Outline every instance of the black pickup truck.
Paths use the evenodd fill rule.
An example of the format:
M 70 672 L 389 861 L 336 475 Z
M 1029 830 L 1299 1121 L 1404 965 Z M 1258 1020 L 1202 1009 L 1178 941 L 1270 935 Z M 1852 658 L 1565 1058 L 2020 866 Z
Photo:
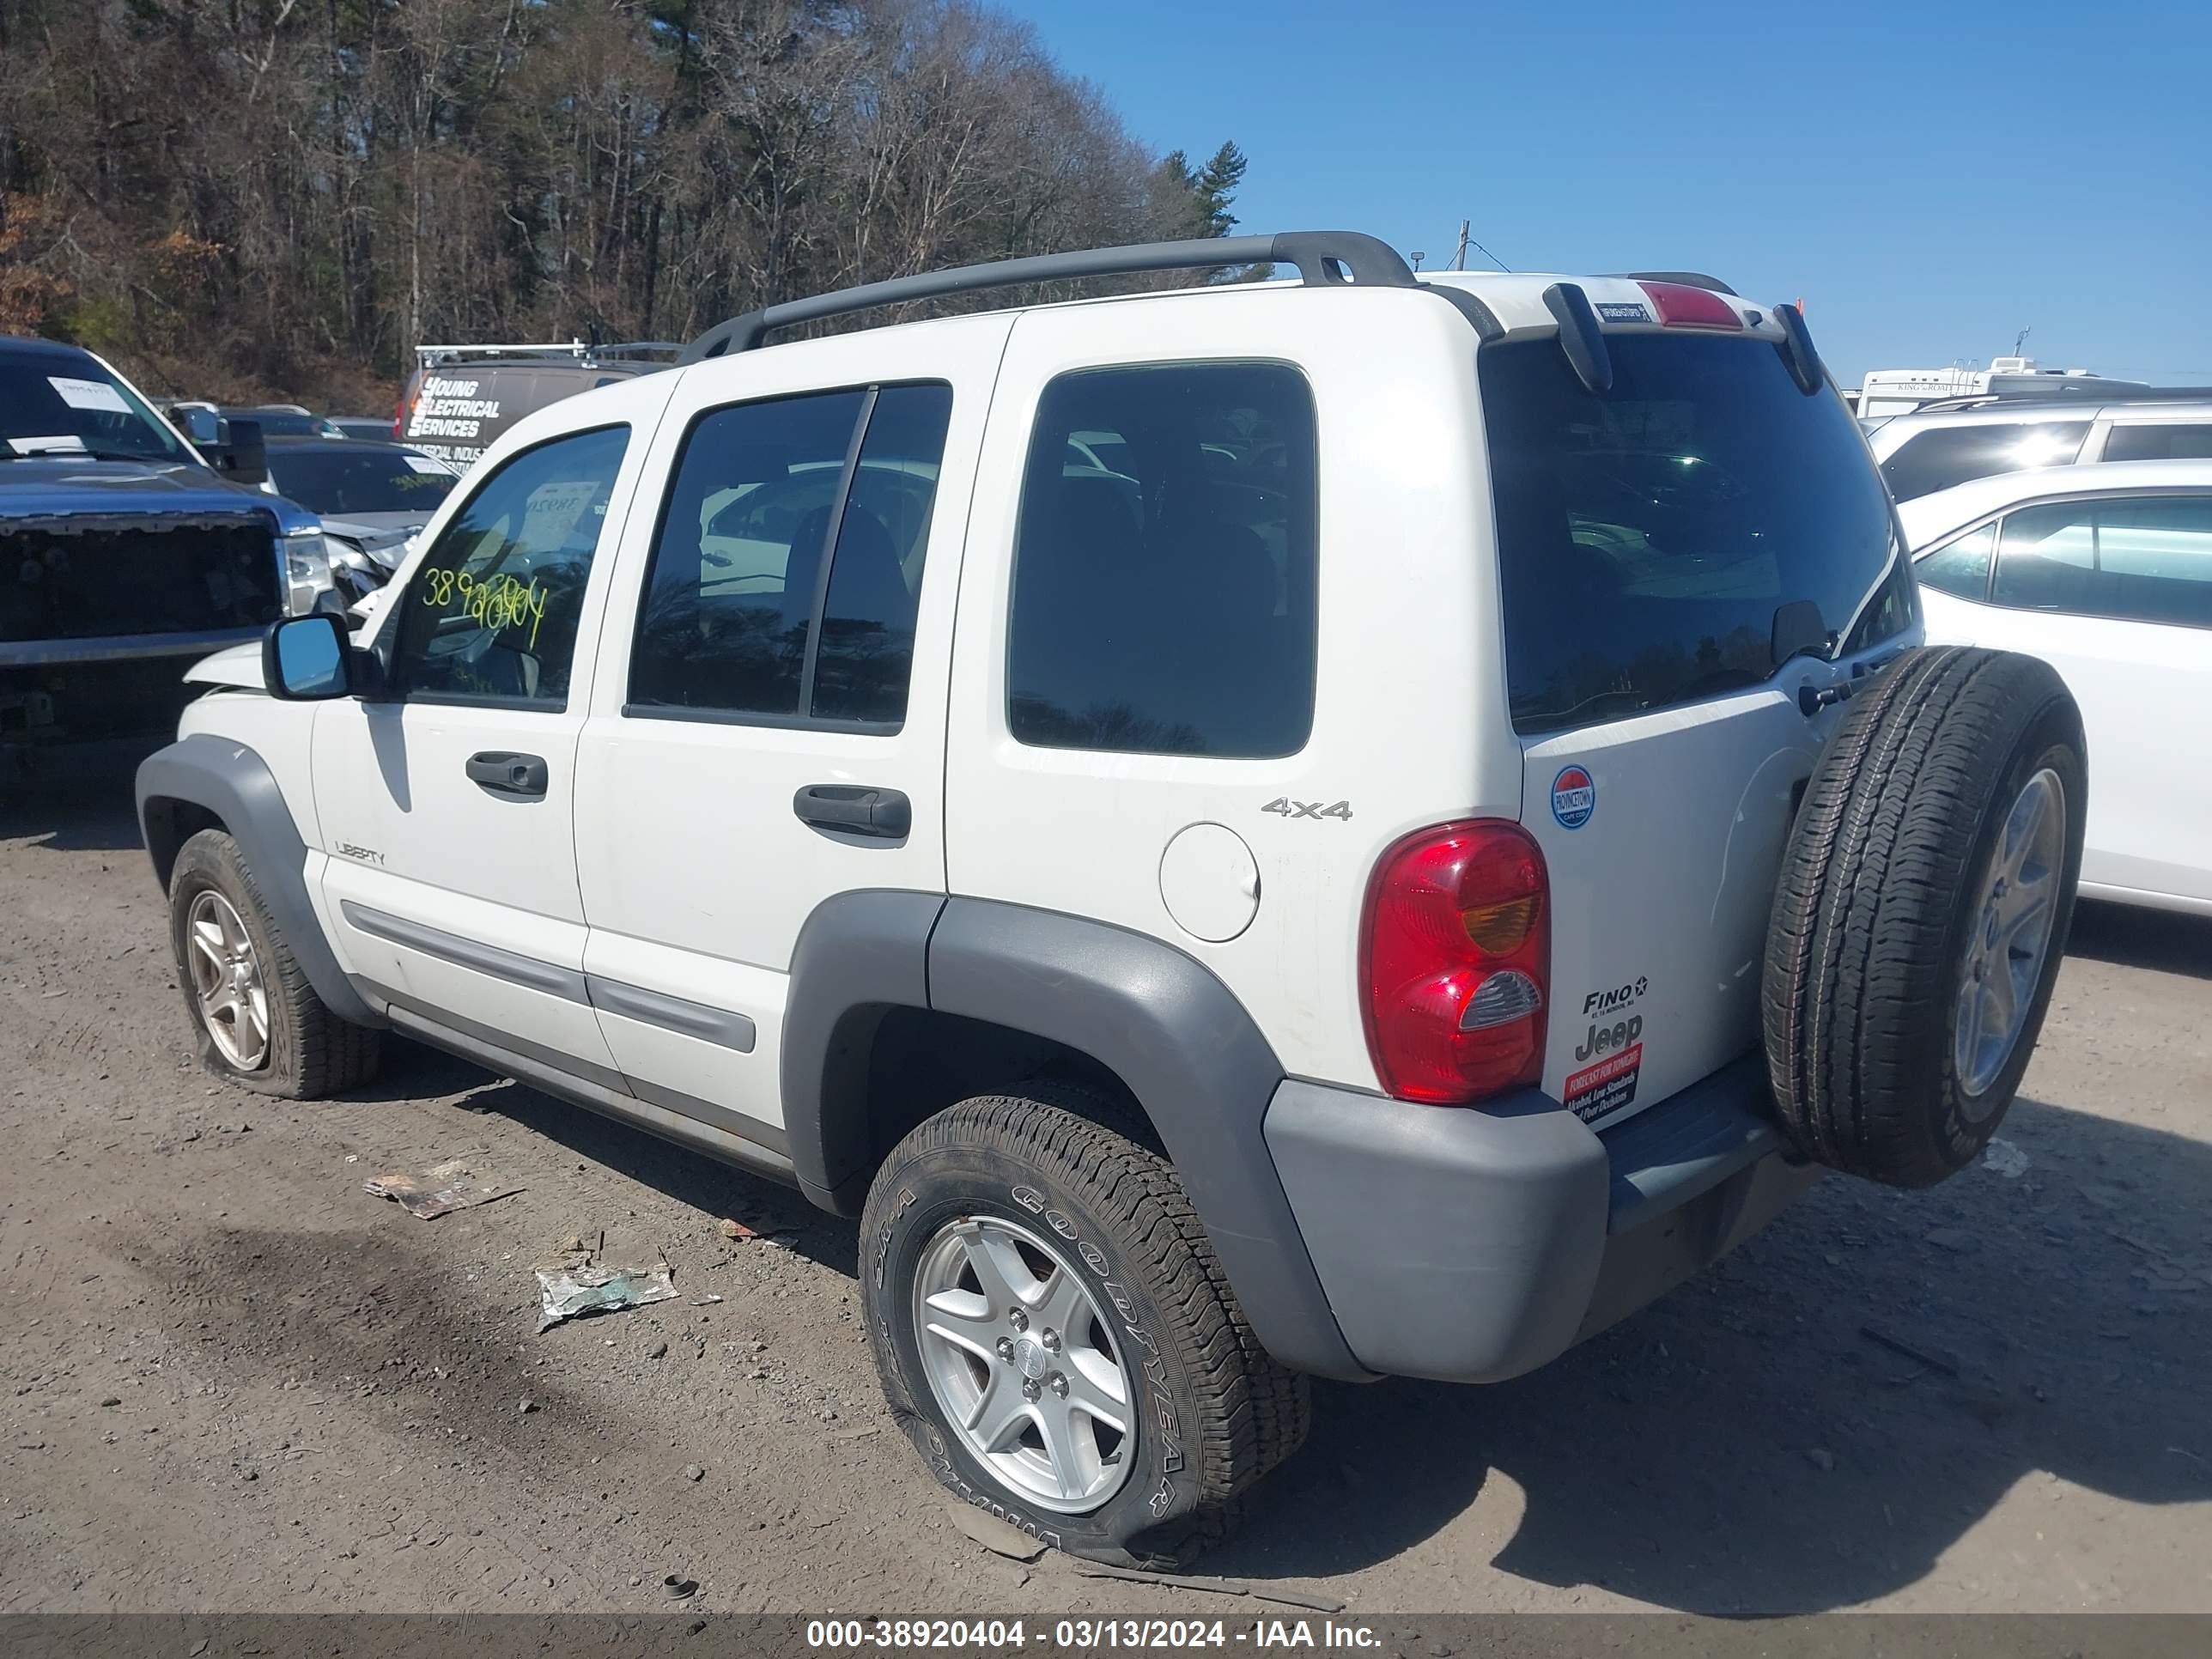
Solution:
M 258 635 L 277 617 L 332 605 L 329 556 L 318 519 L 289 501 L 261 490 L 266 463 L 258 430 L 237 422 L 204 459 L 107 365 L 85 349 L 43 339 L 0 337 L 0 771 L 19 769 L 44 750 L 108 741 L 129 743 L 172 730 L 186 693 L 180 677 L 192 659 Z

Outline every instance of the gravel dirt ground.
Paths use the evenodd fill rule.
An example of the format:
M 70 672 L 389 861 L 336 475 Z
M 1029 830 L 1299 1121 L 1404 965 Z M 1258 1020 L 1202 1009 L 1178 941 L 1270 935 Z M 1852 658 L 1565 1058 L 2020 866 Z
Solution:
M 192 1065 L 157 895 L 118 778 L 10 791 L 0 824 L 0 1611 L 647 1610 L 669 1607 L 665 1579 L 695 1580 L 699 1608 L 811 1613 L 1264 1611 L 1186 1590 L 1080 1577 L 1064 1559 L 1019 1566 L 970 1543 L 882 1408 L 856 1316 L 854 1232 L 782 1190 L 425 1051 L 395 1043 L 380 1083 L 344 1102 L 287 1104 L 221 1088 Z M 1375 1613 L 1648 1608 L 1686 1612 L 2212 1610 L 2212 922 L 2091 908 L 2082 915 L 2045 1038 L 1995 1158 L 1917 1196 L 1832 1177 L 1722 1268 L 1534 1376 L 1481 1391 L 1401 1382 L 1318 1388 L 1312 1441 L 1256 1495 L 1252 1522 L 1202 1570 Z M 678 1299 L 535 1333 L 534 1261 L 601 1229 L 665 1248 Z M 523 1188 L 515 1196 L 427 1222 L 362 1191 L 368 1176 L 458 1158 Z M 725 1217 L 777 1238 L 729 1242 Z

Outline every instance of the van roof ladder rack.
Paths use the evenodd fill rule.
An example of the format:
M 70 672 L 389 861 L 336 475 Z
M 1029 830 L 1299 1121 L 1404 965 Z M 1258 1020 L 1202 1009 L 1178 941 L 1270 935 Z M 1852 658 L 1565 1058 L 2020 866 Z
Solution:
M 1295 266 L 1307 286 L 1417 287 L 1419 281 L 1399 253 L 1375 237 L 1357 232 L 1315 231 L 1140 244 L 1010 259 L 897 277 L 765 307 L 715 325 L 690 343 L 680 360 L 686 363 L 758 348 L 773 330 L 850 313 L 928 298 L 1028 283 L 1176 270 L 1278 264 Z

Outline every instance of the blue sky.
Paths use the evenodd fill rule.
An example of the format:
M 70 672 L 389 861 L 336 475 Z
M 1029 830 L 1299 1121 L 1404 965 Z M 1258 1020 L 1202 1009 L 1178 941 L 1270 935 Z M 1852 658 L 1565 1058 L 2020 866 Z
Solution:
M 1141 141 L 1203 157 L 1229 137 L 1252 158 L 1237 209 L 1244 228 L 1358 228 L 1443 264 L 1461 220 L 1509 266 L 1535 270 L 1702 269 L 1766 301 L 1803 297 L 1814 339 L 1846 386 L 1869 367 L 1920 367 L 2008 353 L 2020 327 L 2040 363 L 2159 381 L 2212 383 L 2212 5 L 2110 0 L 2101 4 L 1646 4 L 1502 5 L 1391 0 L 1212 4 L 1200 0 L 1012 0 L 1067 70 L 1097 82 Z

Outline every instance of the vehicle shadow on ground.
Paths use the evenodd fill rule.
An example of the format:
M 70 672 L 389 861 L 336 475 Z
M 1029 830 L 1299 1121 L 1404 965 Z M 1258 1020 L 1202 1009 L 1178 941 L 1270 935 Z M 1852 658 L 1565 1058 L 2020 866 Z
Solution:
M 465 1109 L 496 1113 L 584 1158 L 617 1171 L 710 1217 L 737 1218 L 760 1233 L 771 1233 L 801 1255 L 848 1277 L 857 1273 L 857 1237 L 853 1224 L 817 1211 L 791 1187 L 665 1141 L 633 1125 L 615 1121 L 516 1081 L 489 1076 L 480 1066 L 411 1042 L 388 1038 L 387 1061 L 377 1082 L 348 1092 L 348 1100 L 393 1101 L 458 1095 Z
M 93 769 L 62 776 L 19 775 L 11 771 L 0 775 L 0 841 L 23 841 L 48 850 L 137 851 L 143 847 L 135 814 L 133 787 L 136 757 L 125 761 L 105 760 Z
M 2212 918 L 2083 900 L 2077 905 L 2069 939 L 2068 954 L 2118 965 L 2188 975 L 2212 981 Z
M 1916 1584 L 2016 1486 L 2056 1480 L 2139 1504 L 2212 1501 L 2212 1422 L 2202 1407 L 2203 1379 L 2212 1371 L 2212 1252 L 2198 1222 L 2212 1188 L 2212 1145 L 2021 1098 L 2002 1135 L 2029 1163 L 2017 1179 L 1978 1164 L 1932 1193 L 1905 1194 L 1832 1176 L 1719 1268 L 1534 1375 L 1486 1389 L 1392 1380 L 1366 1387 L 1319 1383 L 1309 1445 L 1255 1494 L 1246 1528 L 1200 1571 L 1256 1579 L 1329 1577 L 1409 1555 L 1494 1568 L 1547 1586 L 1590 1586 L 1669 1608 L 1723 1616 L 1810 1612 L 1855 1606 Z M 409 1044 L 389 1083 L 394 1097 L 477 1088 L 468 1099 L 713 1217 L 735 1215 L 841 1274 L 856 1272 L 852 1224 L 817 1214 L 791 1190 Z M 1869 1327 L 1921 1358 L 1868 1337 Z
M 1315 1429 L 1306 1450 L 1270 1482 L 1245 1533 L 1208 1562 L 1208 1570 L 1249 1577 L 1332 1575 L 1416 1550 L 1475 1506 L 1449 1554 L 1482 1553 L 1499 1570 L 1556 1587 L 1592 1586 L 1684 1612 L 1726 1615 L 1814 1612 L 1856 1605 L 1916 1584 L 2015 1486 L 2057 1480 L 2139 1504 L 2212 1500 L 2212 1423 L 2201 1398 L 2212 1364 L 2212 1255 L 2200 1222 L 2212 1189 L 2212 1146 L 2021 1098 L 2002 1135 L 2031 1162 L 2017 1180 L 1978 1164 L 1930 1194 L 1899 1194 L 1833 1176 L 1723 1267 L 1537 1374 L 1486 1390 L 1401 1382 L 1316 1388 Z M 1868 1337 L 1868 1327 L 1926 1357 L 1917 1360 Z

